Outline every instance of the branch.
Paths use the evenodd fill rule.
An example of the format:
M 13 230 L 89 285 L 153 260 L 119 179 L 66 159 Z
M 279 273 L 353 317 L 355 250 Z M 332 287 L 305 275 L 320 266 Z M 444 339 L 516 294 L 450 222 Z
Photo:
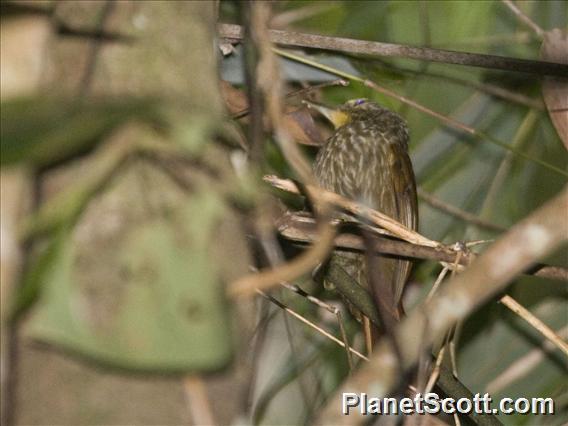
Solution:
M 425 345 L 430 345 L 437 340 L 455 323 L 465 318 L 489 298 L 503 290 L 510 280 L 523 270 L 567 241 L 566 222 L 566 211 L 568 207 L 568 188 L 565 188 L 560 194 L 517 224 L 473 262 L 469 268 L 449 281 L 441 290 L 434 295 L 430 302 L 415 309 L 400 324 L 395 333 L 400 345 L 402 358 L 400 361 L 405 370 L 411 369 L 416 363 Z M 360 393 L 364 392 L 374 397 L 386 397 L 398 382 L 397 363 L 393 361 L 392 349 L 384 339 L 378 343 L 374 356 L 337 390 L 320 413 L 318 424 L 361 424 L 365 419 L 356 411 L 348 418 L 340 412 L 341 393 L 346 392 Z
M 514 299 L 508 295 L 504 295 L 499 301 L 526 321 L 538 331 L 546 338 L 560 349 L 564 354 L 568 356 L 568 345 L 561 337 L 534 315 L 520 304 Z
M 378 237 L 379 241 L 373 249 L 376 254 L 385 254 L 418 259 L 431 260 L 453 264 L 456 260 L 456 252 L 448 246 L 442 245 L 436 248 L 424 246 L 388 238 Z M 318 239 L 318 235 L 312 218 L 287 213 L 279 220 L 278 229 L 280 234 L 290 240 L 303 243 L 311 243 Z M 560 267 L 538 264 L 522 273 L 544 278 L 562 281 L 568 281 L 568 269 Z M 365 251 L 366 247 L 361 237 L 351 234 L 343 234 L 336 236 L 334 243 L 336 248 L 350 250 Z M 468 266 L 477 256 L 471 252 L 463 252 L 458 260 L 459 265 Z
M 493 231 L 502 232 L 507 229 L 503 227 L 486 221 L 473 214 L 456 207 L 445 202 L 420 188 L 418 188 L 418 196 L 431 206 L 448 214 L 471 224 Z
M 507 386 L 525 376 L 534 370 L 537 365 L 555 349 L 555 345 L 549 340 L 544 340 L 541 344 L 530 351 L 510 365 L 489 383 L 486 386 L 485 390 L 491 394 L 496 393 L 502 390 Z M 559 336 L 564 339 L 568 339 L 568 325 L 566 325 L 555 332 Z
M 256 68 L 259 88 L 264 95 L 267 112 L 274 128 L 275 138 L 288 164 L 304 182 L 309 183 L 314 181 L 311 171 L 311 167 L 302 152 L 292 140 L 282 120 L 283 115 L 281 102 L 282 88 L 276 56 L 273 51 L 266 26 L 269 16 L 268 4 L 253 1 L 250 5 L 251 15 L 251 37 L 257 48 L 259 57 Z M 322 202 L 317 205 L 319 238 L 309 250 L 287 263 L 249 275 L 243 277 L 231 283 L 227 288 L 228 296 L 233 297 L 254 295 L 256 290 L 267 289 L 276 285 L 282 281 L 290 281 L 313 269 L 326 258 L 332 248 L 336 230 L 330 223 L 328 219 L 329 208 L 327 202 Z
M 306 185 L 305 188 L 311 199 L 317 200 L 320 203 L 329 203 L 346 210 L 356 216 L 373 223 L 388 231 L 393 235 L 408 242 L 430 247 L 441 247 L 440 243 L 429 239 L 414 231 L 406 227 L 397 221 L 382 213 L 365 206 L 363 204 L 352 201 L 338 194 L 323 189 L 313 185 Z M 296 184 L 290 180 L 282 179 L 272 175 L 266 175 L 263 179 L 274 187 L 291 193 L 300 194 Z
M 322 49 L 350 53 L 364 54 L 373 56 L 394 57 L 399 57 L 419 60 L 477 67 L 529 73 L 540 75 L 563 76 L 568 75 L 568 65 L 543 61 L 529 60 L 492 55 L 468 53 L 422 47 L 416 47 L 405 45 L 352 39 L 276 30 L 270 30 L 269 35 L 272 42 L 280 45 Z M 240 41 L 243 37 L 243 28 L 237 25 L 227 24 L 218 24 L 219 37 Z
M 295 318 L 308 326 L 335 343 L 349 351 L 349 352 L 366 361 L 368 361 L 368 358 L 356 350 L 348 346 L 343 342 L 325 330 L 321 327 L 308 320 L 304 317 L 298 313 L 271 296 L 259 290 L 255 291 L 263 297 L 273 303 L 280 308 Z
M 444 73 L 434 72 L 430 70 L 423 71 L 395 66 L 381 62 L 381 66 L 401 72 L 413 76 L 432 78 L 459 85 L 472 88 L 479 91 L 504 100 L 522 105 L 539 110 L 544 110 L 544 104 L 542 100 L 538 98 L 532 98 L 517 91 L 513 91 L 497 85 L 484 82 L 473 81 L 449 75 Z
M 517 5 L 516 5 L 510 0 L 501 0 L 511 11 L 518 19 L 529 27 L 536 33 L 536 35 L 542 39 L 544 35 L 543 29 L 539 26 L 529 17 L 520 10 Z
M 380 328 L 381 324 L 377 310 L 368 291 L 357 283 L 344 269 L 335 262 L 331 262 L 328 266 L 328 272 L 330 280 L 334 283 L 335 289 L 350 301 L 359 310 L 370 319 L 373 324 Z M 464 398 L 473 399 L 473 394 L 458 379 L 454 377 L 450 369 L 442 365 L 439 374 L 439 378 L 437 384 L 447 396 L 451 396 L 455 399 Z M 502 424 L 491 414 L 487 415 L 470 416 L 470 419 L 475 423 L 481 426 L 497 425 Z M 346 423 L 350 424 L 349 419 L 344 415 Z M 392 357 L 388 362 L 392 365 Z

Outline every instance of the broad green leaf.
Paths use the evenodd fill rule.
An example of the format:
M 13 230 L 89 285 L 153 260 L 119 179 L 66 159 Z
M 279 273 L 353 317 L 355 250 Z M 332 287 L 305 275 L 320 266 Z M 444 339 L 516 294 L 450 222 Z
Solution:
M 301 357 L 296 354 L 290 354 L 286 363 L 283 369 L 277 371 L 275 376 L 272 380 L 260 394 L 254 410 L 253 419 L 253 424 L 268 424 L 272 419 L 266 419 L 265 417 L 270 405 L 276 398 L 278 394 L 283 388 L 297 380 L 299 375 L 303 374 L 307 369 L 311 368 L 316 361 L 321 360 L 323 353 L 323 345 L 320 344 L 308 351 L 303 351 Z M 294 420 L 298 421 L 299 410 L 293 413 Z
M 82 212 L 98 191 L 103 189 L 113 175 L 125 161 L 133 150 L 132 145 L 128 146 L 115 143 L 92 154 L 86 161 L 83 173 L 68 187 L 45 202 L 39 209 L 24 220 L 21 226 L 20 236 L 24 241 L 28 241 L 43 234 L 47 234 L 56 229 L 63 227 L 71 228 Z M 144 137 L 140 135 L 138 142 Z
M 151 371 L 210 371 L 223 367 L 231 358 L 231 346 L 229 314 L 219 270 L 222 260 L 212 256 L 212 247 L 216 242 L 216 230 L 230 212 L 224 202 L 214 191 L 199 187 L 189 193 L 179 189 L 166 175 L 146 165 L 126 172 L 115 188 L 101 194 L 84 215 L 98 215 L 101 221 L 100 229 L 91 230 L 83 236 L 80 221 L 72 237 L 63 241 L 60 253 L 38 280 L 42 286 L 42 296 L 32 313 L 26 330 L 30 336 L 109 365 L 132 370 Z M 124 195 L 126 210 L 119 213 L 111 209 L 120 193 Z M 136 189 L 141 176 L 151 176 L 149 185 Z M 111 232 L 103 229 L 115 220 L 122 224 Z M 128 198 L 139 201 L 133 205 Z
M 495 401 L 505 397 L 516 398 L 520 397 L 524 398 L 558 396 L 565 392 L 566 372 L 565 355 L 558 349 L 543 350 L 546 339 L 519 317 L 511 313 L 503 304 L 494 305 L 475 314 L 466 324 L 464 339 L 458 360 L 458 370 L 461 380 L 474 392 L 484 393 L 488 390 L 492 391 L 492 396 Z M 529 308 L 537 317 L 554 330 L 566 330 L 566 308 L 565 301 L 546 300 Z M 502 415 L 498 418 L 505 424 L 545 424 L 544 418 L 524 415 L 508 416 Z M 568 415 L 560 402 L 556 402 L 556 414 L 549 424 L 564 424 Z M 547 284 L 544 280 L 533 279 L 524 286 L 538 286 L 537 280 Z M 478 324 L 482 321 L 487 324 L 481 331 Z M 487 356 L 489 347 L 491 356 Z
M 35 97 L 10 100 L 2 103 L 0 146 L 0 157 L 2 165 L 17 163 L 23 163 L 38 167 L 50 165 L 87 150 L 99 141 L 102 136 L 116 126 L 134 117 L 152 117 L 155 104 L 148 100 L 138 100 L 134 99 L 79 102 L 68 99 L 40 98 Z
M 219 127 L 219 123 L 212 119 L 209 115 L 203 113 L 193 112 L 190 114 L 185 114 L 176 118 L 173 128 L 173 139 L 182 149 L 186 150 L 189 155 L 198 155 L 210 140 L 210 135 L 214 132 L 215 126 Z

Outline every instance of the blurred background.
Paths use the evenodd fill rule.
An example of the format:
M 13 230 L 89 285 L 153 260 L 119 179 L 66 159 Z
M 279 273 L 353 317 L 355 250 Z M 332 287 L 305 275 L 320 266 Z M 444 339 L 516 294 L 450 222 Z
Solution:
M 246 24 L 246 4 L 231 1 L 209 2 L 6 1 L 2 3 L 2 153 L 2 424 L 307 424 L 349 373 L 345 350 L 262 297 L 232 300 L 224 296 L 226 284 L 272 262 L 258 235 L 265 236 L 282 262 L 295 256 L 303 249 L 277 235 L 275 223 L 284 210 L 304 210 L 304 199 L 273 190 L 260 179 L 263 173 L 298 179 L 274 139 L 266 116 L 261 155 L 247 159 L 251 133 L 246 83 L 247 54 L 242 44 L 217 38 L 216 23 Z M 445 243 L 493 240 L 563 189 L 567 178 L 539 161 L 565 172 L 567 135 L 549 118 L 550 98 L 567 86 L 545 86 L 540 75 L 396 58 L 383 58 L 295 47 L 291 52 L 353 76 L 371 80 L 434 111 L 457 120 L 491 138 L 479 138 L 451 128 L 435 118 L 357 82 L 336 85 L 337 75 L 279 56 L 287 127 L 309 162 L 332 129 L 323 121 L 310 115 L 300 101 L 307 98 L 335 106 L 354 98 L 368 98 L 404 116 L 410 130 L 410 154 L 419 188 L 420 234 Z M 547 30 L 566 30 L 568 11 L 566 1 L 513 2 L 538 28 L 526 24 L 504 1 L 271 1 L 268 28 L 517 58 L 539 59 Z M 495 298 L 473 314 L 461 327 L 456 358 L 459 379 L 474 393 L 490 392 L 493 397 L 554 397 L 556 416 L 498 416 L 504 424 L 564 424 L 568 421 L 565 356 Z M 563 338 L 567 336 L 566 282 L 524 275 L 513 281 L 506 291 Z M 339 337 L 338 317 L 286 288 L 277 288 L 270 296 Z M 417 261 L 404 298 L 407 311 L 424 300 L 442 268 L 437 261 Z M 294 283 L 334 308 L 342 306 L 337 296 L 315 284 L 308 272 Z M 364 350 L 359 325 L 344 312 L 345 330 L 355 349 Z M 566 245 L 541 262 L 567 268 Z M 481 219 L 474 224 L 466 215 L 448 212 L 448 205 Z M 489 244 L 484 242 L 471 248 L 479 253 Z M 566 43 L 556 47 L 566 58 Z

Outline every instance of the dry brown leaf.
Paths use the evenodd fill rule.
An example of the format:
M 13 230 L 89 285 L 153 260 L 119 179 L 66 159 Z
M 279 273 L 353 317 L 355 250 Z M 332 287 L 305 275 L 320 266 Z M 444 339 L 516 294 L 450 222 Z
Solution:
M 313 145 L 317 146 L 322 144 L 323 140 L 320 132 L 308 110 L 304 107 L 297 109 L 291 105 L 286 108 L 286 114 L 284 118 L 284 125 L 288 132 L 295 142 L 306 145 Z M 232 115 L 243 113 L 248 109 L 248 102 L 247 97 L 244 91 L 236 88 L 227 82 L 222 80 L 221 83 L 221 92 L 227 108 Z
M 568 149 L 568 78 L 556 77 L 545 77 L 542 87 L 543 95 L 550 117 L 556 129 L 566 148 Z M 559 29 L 554 29 L 545 34 L 543 43 L 541 49 L 541 58 L 546 61 L 568 64 L 568 33 Z
M 241 90 L 234 87 L 229 83 L 227 81 L 221 80 L 220 85 L 221 92 L 223 99 L 230 114 L 235 114 L 240 112 L 248 108 L 248 103 L 246 94 Z
M 323 142 L 321 134 L 312 117 L 305 106 L 299 109 L 288 111 L 285 116 L 284 123 L 293 139 L 298 143 L 308 145 L 320 146 Z

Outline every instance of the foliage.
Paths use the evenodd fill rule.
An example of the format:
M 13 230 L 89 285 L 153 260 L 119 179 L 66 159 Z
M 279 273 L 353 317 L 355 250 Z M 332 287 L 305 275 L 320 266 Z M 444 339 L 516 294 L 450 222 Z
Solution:
M 220 116 L 217 105 L 198 109 L 190 102 L 179 104 L 166 95 L 153 98 L 124 97 L 79 101 L 61 97 L 30 97 L 2 101 L 1 167 L 26 167 L 40 174 L 62 167 L 79 167 L 59 194 L 48 197 L 20 228 L 22 242 L 34 244 L 22 281 L 13 298 L 14 320 L 27 313 L 25 334 L 111 367 L 137 371 L 199 373 L 217 370 L 229 364 L 235 348 L 230 305 L 225 297 L 225 268 L 248 269 L 249 260 L 242 226 L 236 215 L 268 199 L 269 190 L 259 184 L 258 171 L 277 171 L 282 178 L 294 176 L 276 143 L 267 137 L 264 164 L 250 166 L 246 173 L 234 173 L 225 139 L 237 139 Z M 543 105 L 539 105 L 540 83 L 533 75 L 399 59 L 383 59 L 306 50 L 304 54 L 317 62 L 370 79 L 433 110 L 449 116 L 530 156 L 565 170 L 568 157 Z M 450 204 L 507 229 L 562 189 L 566 178 L 495 144 L 446 127 L 438 120 L 354 81 L 349 87 L 333 86 L 317 92 L 323 102 L 335 105 L 354 98 L 367 97 L 403 114 L 412 132 L 410 151 L 419 187 Z M 518 22 L 502 2 L 466 2 L 336 1 L 330 2 L 284 1 L 273 4 L 274 22 L 287 16 L 286 29 L 339 36 L 537 59 L 541 40 Z M 252 419 L 261 424 L 306 422 L 347 375 L 346 354 L 317 334 L 275 314 L 267 324 L 265 346 L 258 352 L 259 366 Z M 492 300 L 463 324 L 458 353 L 459 379 L 475 393 L 491 388 L 493 397 L 562 396 L 567 364 L 551 349 L 512 380 L 498 380 L 515 365 L 521 367 L 544 343 L 541 336 Z M 527 276 L 513 282 L 508 291 L 555 330 L 566 326 L 565 295 L 555 282 Z M 500 233 L 483 229 L 420 202 L 420 232 L 431 239 L 448 242 L 496 239 Z M 564 26 L 568 15 L 563 1 L 523 2 L 522 9 L 544 29 Z M 408 293 L 407 310 L 426 296 L 440 270 L 439 263 L 418 262 Z M 287 91 L 305 84 L 335 79 L 334 75 L 282 59 Z M 287 304 L 339 335 L 338 319 L 326 317 L 308 303 L 280 293 Z M 222 75 L 238 86 L 244 82 L 239 49 L 222 61 Z M 309 276 L 297 281 L 311 293 L 329 301 L 334 295 L 314 285 Z M 222 2 L 220 21 L 237 21 L 235 3 Z M 348 341 L 360 346 L 358 324 L 347 318 Z M 488 86 L 504 88 L 530 102 L 489 94 Z M 499 417 L 506 424 L 534 424 L 534 417 Z M 568 267 L 564 251 L 542 261 Z M 289 259 L 298 253 L 294 245 L 280 240 L 283 252 Z M 568 416 L 565 405 L 556 417 L 544 421 L 560 425 Z M 288 205 L 300 209 L 301 199 L 285 200 Z M 195 88 L 201 79 L 210 80 L 212 75 L 192 77 Z M 286 99 L 291 110 L 298 105 L 297 99 Z M 316 154 L 314 147 L 304 147 L 308 157 Z M 275 207 L 267 201 L 259 210 Z
M 348 87 L 332 87 L 322 91 L 323 102 L 337 104 L 353 98 L 367 97 L 400 112 L 407 120 L 411 131 L 411 155 L 419 185 L 449 204 L 475 214 L 488 221 L 509 227 L 561 190 L 565 183 L 565 177 L 539 167 L 487 141 L 481 141 L 447 127 L 435 119 L 357 83 L 353 83 Z M 545 110 L 484 93 L 483 86 L 493 84 L 538 100 L 541 84 L 533 76 L 441 64 L 427 64 L 405 59 L 379 59 L 309 52 L 310 59 L 320 63 L 347 58 L 357 69 L 356 75 L 368 78 L 437 112 L 448 115 L 513 147 L 565 170 L 568 158 Z M 275 5 L 274 22 L 278 22 L 279 16 L 295 11 L 300 18 L 288 26 L 289 30 L 388 42 L 421 45 L 465 51 L 537 59 L 540 46 L 539 38 L 518 22 L 502 2 L 391 2 L 329 2 L 313 14 L 311 2 L 282 2 Z M 488 308 L 473 316 L 466 324 L 461 338 L 458 358 L 460 378 L 474 392 L 482 392 L 491 381 L 510 366 L 520 363 L 530 349 L 542 344 L 542 338 L 527 334 L 526 326 L 517 318 L 511 327 L 511 314 L 492 300 Z M 565 325 L 565 301 L 558 283 L 532 278 L 521 278 L 511 285 L 510 291 L 538 313 L 548 306 L 542 319 L 556 330 Z M 509 396 L 559 395 L 563 390 L 557 378 L 566 374 L 565 366 L 552 356 L 543 358 L 520 378 L 495 391 L 494 398 Z M 499 234 L 474 227 L 422 202 L 420 208 L 420 232 L 431 238 L 448 242 L 496 238 Z M 566 6 L 559 2 L 524 2 L 520 7 L 544 29 L 564 26 L 567 18 Z M 413 290 L 428 291 L 440 268 L 432 262 L 421 262 L 416 268 Z M 533 423 L 532 418 L 500 416 L 500 420 L 508 424 Z M 566 258 L 560 254 L 545 261 L 566 266 Z M 287 77 L 290 84 L 308 77 L 300 69 L 294 77 Z M 269 410 L 262 422 L 270 425 L 272 418 Z M 285 399 L 277 398 L 274 405 L 286 404 Z M 562 422 L 563 415 L 558 415 L 552 422 Z M 304 380 L 317 374 L 303 373 Z M 500 360 L 490 367 L 490 359 Z M 290 67 L 286 59 L 281 65 Z M 274 169 L 283 168 L 276 162 Z

